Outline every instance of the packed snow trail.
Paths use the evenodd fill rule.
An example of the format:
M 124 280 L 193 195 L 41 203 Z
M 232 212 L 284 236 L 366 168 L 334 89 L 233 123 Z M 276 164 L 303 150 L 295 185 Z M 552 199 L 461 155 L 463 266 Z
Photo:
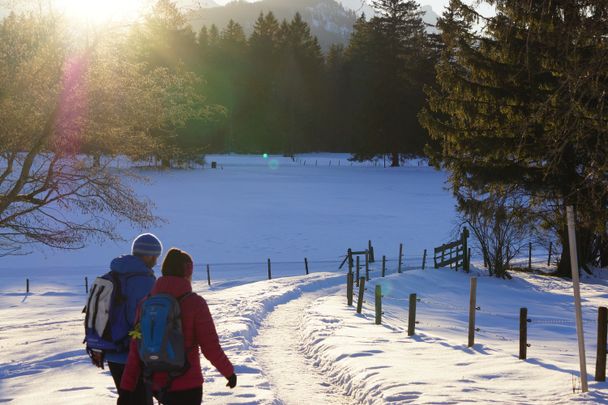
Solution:
M 341 393 L 340 387 L 332 385 L 328 378 L 316 370 L 312 360 L 306 358 L 302 351 L 302 326 L 304 310 L 320 296 L 326 294 L 316 293 L 311 293 L 276 307 L 262 323 L 258 335 L 254 341 L 255 354 L 279 401 L 287 405 L 307 403 L 314 404 L 331 404 L 346 405 L 355 403 L 353 398 Z

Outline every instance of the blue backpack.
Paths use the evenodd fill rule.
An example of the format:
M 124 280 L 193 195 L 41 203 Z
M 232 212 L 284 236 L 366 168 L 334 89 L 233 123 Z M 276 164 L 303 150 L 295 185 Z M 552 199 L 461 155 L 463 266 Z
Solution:
M 185 373 L 189 367 L 182 328 L 181 311 L 180 305 L 182 301 L 193 293 L 189 292 L 176 299 L 168 294 L 158 294 L 149 297 L 142 303 L 140 317 L 140 330 L 141 336 L 138 342 L 138 352 L 143 365 L 145 383 L 151 383 L 152 374 L 156 372 L 167 372 L 169 377 L 166 386 L 162 388 L 159 394 L 159 400 L 169 388 L 173 379 Z
M 87 344 L 87 351 L 94 350 L 117 352 L 123 352 L 128 351 L 129 339 L 129 333 L 133 328 L 128 319 L 133 318 L 134 314 L 129 317 L 127 313 L 129 297 L 125 294 L 127 290 L 127 283 L 131 277 L 147 276 L 141 273 L 120 273 L 111 271 L 97 278 L 91 287 L 86 305 L 83 311 L 86 315 L 84 323 L 85 329 L 85 338 L 83 342 Z

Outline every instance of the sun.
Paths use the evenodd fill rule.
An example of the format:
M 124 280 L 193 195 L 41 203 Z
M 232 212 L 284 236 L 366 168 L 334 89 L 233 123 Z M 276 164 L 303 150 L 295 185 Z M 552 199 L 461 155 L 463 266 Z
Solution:
M 94 24 L 130 20 L 134 20 L 142 13 L 144 6 L 145 0 L 55 0 L 54 4 L 57 10 L 65 14 L 67 17 L 72 18 L 82 23 Z

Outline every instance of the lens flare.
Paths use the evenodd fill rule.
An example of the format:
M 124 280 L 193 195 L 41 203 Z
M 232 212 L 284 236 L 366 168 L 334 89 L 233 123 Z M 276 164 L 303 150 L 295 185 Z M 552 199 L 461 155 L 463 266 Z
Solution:
M 279 164 L 278 160 L 274 159 L 271 159 L 268 165 L 271 170 L 277 170 L 279 168 Z

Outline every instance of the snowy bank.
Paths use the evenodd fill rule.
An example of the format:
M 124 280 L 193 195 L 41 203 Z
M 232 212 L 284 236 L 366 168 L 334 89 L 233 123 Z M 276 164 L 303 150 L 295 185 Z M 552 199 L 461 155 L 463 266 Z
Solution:
M 511 282 L 479 275 L 478 292 L 477 334 L 475 347 L 467 348 L 467 334 L 469 275 L 446 270 L 419 270 L 372 280 L 369 285 L 362 315 L 357 315 L 354 307 L 347 307 L 345 289 L 336 295 L 321 297 L 308 307 L 303 335 L 307 355 L 335 384 L 343 386 L 346 393 L 365 404 L 405 403 L 443 404 L 478 403 L 567 403 L 573 401 L 588 403 L 608 403 L 607 383 L 590 383 L 590 394 L 572 394 L 573 375 L 578 386 L 578 361 L 571 290 L 568 281 L 538 276 L 517 274 Z M 593 381 L 596 331 L 595 319 L 597 307 L 608 295 L 608 288 L 605 284 L 586 285 L 583 289 L 589 380 Z M 530 316 L 528 361 L 518 360 L 519 307 L 528 307 Z M 416 336 L 407 337 L 407 319 L 408 297 L 411 292 L 419 295 Z M 384 313 L 382 325 L 374 325 L 374 298 L 372 292 L 376 283 L 382 285 Z

